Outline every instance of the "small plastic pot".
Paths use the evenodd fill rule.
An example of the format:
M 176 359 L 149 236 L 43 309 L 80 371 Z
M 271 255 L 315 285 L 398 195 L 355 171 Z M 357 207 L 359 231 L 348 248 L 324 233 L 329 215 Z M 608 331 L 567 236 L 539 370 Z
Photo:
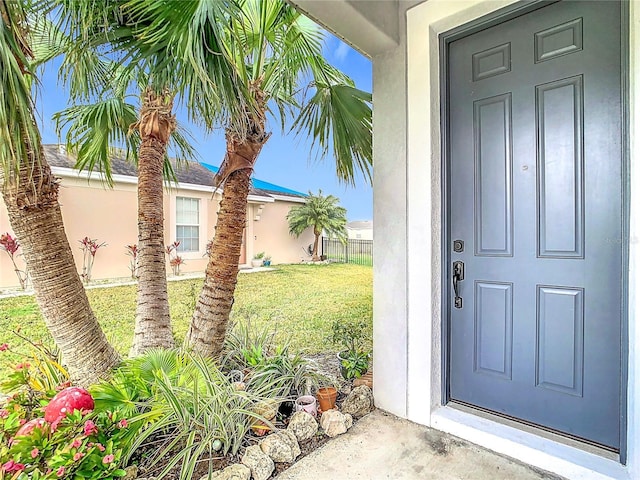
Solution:
M 295 411 L 304 411 L 314 416 L 317 416 L 317 407 L 316 398 L 311 395 L 305 395 L 297 398 L 295 402 Z

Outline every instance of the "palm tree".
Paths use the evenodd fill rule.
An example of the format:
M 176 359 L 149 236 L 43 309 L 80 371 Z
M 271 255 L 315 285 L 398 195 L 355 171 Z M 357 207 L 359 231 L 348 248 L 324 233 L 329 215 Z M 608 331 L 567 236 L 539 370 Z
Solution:
M 223 42 L 227 53 L 221 59 L 230 62 L 236 95 L 244 97 L 247 108 L 245 115 L 235 115 L 231 109 L 225 107 L 226 153 L 215 180 L 224 188 L 204 284 L 187 335 L 187 341 L 197 353 L 216 357 L 220 354 L 234 297 L 251 175 L 260 152 L 270 135 L 266 125 L 267 115 L 277 108 L 283 123 L 294 113 L 293 130 L 310 135 L 319 155 L 325 158 L 331 150 L 336 163 L 336 172 L 339 179 L 353 183 L 356 169 L 371 181 L 371 95 L 357 89 L 349 78 L 327 63 L 322 56 L 323 32 L 312 22 L 283 1 L 265 0 L 241 0 L 237 3 L 243 14 L 229 19 Z
M 208 82 L 203 89 L 192 71 L 184 71 L 190 64 L 181 62 L 181 57 L 176 51 L 193 49 L 192 44 L 195 40 L 204 41 L 209 36 L 215 36 L 215 29 L 222 19 L 221 13 L 228 10 L 215 2 L 186 2 L 174 3 L 167 22 L 201 33 L 200 37 L 185 36 L 188 41 L 172 39 L 167 48 L 142 38 L 137 28 L 147 26 L 144 7 L 155 8 L 153 2 L 138 4 L 134 1 L 107 0 L 92 3 L 81 0 L 65 2 L 67 30 L 72 30 L 83 40 L 75 43 L 75 52 L 100 44 L 110 43 L 114 51 L 124 53 L 129 62 L 125 64 L 111 64 L 112 84 L 103 85 L 101 101 L 73 106 L 56 115 L 59 131 L 67 128 L 67 146 L 78 153 L 77 166 L 91 171 L 95 168 L 104 173 L 108 182 L 112 184 L 109 161 L 110 141 L 125 143 L 138 168 L 138 281 L 136 318 L 131 355 L 136 356 L 151 348 L 168 348 L 174 346 L 167 291 L 164 227 L 163 177 L 175 180 L 167 152 L 171 138 L 180 154 L 179 158 L 194 158 L 195 154 L 186 137 L 178 128 L 172 108 L 176 93 L 216 99 L 215 90 Z M 134 106 L 125 101 L 132 82 L 143 89 L 138 119 L 131 116 Z M 208 54 L 216 55 L 215 43 L 207 42 Z M 94 87 L 79 92 L 84 95 Z
M 318 253 L 318 246 L 320 236 L 324 230 L 331 236 L 335 236 L 344 243 L 347 237 L 346 228 L 346 209 L 338 205 L 339 199 L 333 195 L 323 196 L 320 189 L 316 196 L 310 192 L 305 204 L 293 207 L 289 212 L 287 216 L 287 220 L 289 224 L 290 233 L 298 237 L 309 228 L 313 228 L 313 232 L 315 237 L 312 255 L 312 260 L 316 261 L 320 260 Z
M 353 183 L 356 171 L 361 171 L 367 180 L 371 180 L 371 95 L 357 89 L 349 78 L 328 64 L 322 57 L 323 33 L 318 27 L 287 4 L 278 0 L 237 0 L 233 2 L 144 0 L 105 0 L 109 5 L 102 12 L 115 12 L 116 24 L 104 37 L 127 52 L 125 56 L 131 63 L 144 62 L 153 83 L 174 92 L 184 92 L 191 117 L 208 128 L 225 127 L 226 153 L 215 181 L 222 189 L 222 199 L 204 283 L 187 336 L 187 341 L 195 351 L 203 355 L 218 356 L 222 347 L 235 290 L 251 174 L 259 153 L 271 134 L 267 129 L 267 115 L 277 110 L 283 124 L 295 114 L 292 128 L 298 133 L 309 133 L 319 156 L 326 157 L 331 151 L 336 163 L 336 173 L 341 180 Z M 78 0 L 80 7 L 92 3 Z
M 67 148 L 77 153 L 76 167 L 90 171 L 96 169 L 102 172 L 108 184 L 113 185 L 109 159 L 114 152 L 109 140 L 123 141 L 127 146 L 128 158 L 137 163 L 138 177 L 138 275 L 136 316 L 131 355 L 136 356 L 151 348 L 170 348 L 174 346 L 167 291 L 164 226 L 163 191 L 164 174 L 170 165 L 167 154 L 168 141 L 177 127 L 173 112 L 173 96 L 166 89 L 159 92 L 148 86 L 141 95 L 141 103 L 138 115 L 134 106 L 125 102 L 125 96 L 114 96 L 92 103 L 75 105 L 55 115 L 59 131 L 68 127 L 66 135 Z
M 2 82 L 0 101 L 0 185 L 11 225 L 22 246 L 26 264 L 31 276 L 36 299 L 48 328 L 61 351 L 70 373 L 75 380 L 83 384 L 89 384 L 105 376 L 120 360 L 119 356 L 107 341 L 92 311 L 75 265 L 64 227 L 58 200 L 59 185 L 44 157 L 40 134 L 35 119 L 31 89 L 34 79 L 31 47 L 24 3 L 1 0 L 0 5 L 2 20 L 0 27 L 0 75 Z

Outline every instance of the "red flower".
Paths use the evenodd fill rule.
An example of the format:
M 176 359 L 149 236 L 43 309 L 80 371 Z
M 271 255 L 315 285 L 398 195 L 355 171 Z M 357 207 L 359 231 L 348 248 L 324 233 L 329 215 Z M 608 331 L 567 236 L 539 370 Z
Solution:
M 78 461 L 84 456 L 85 456 L 85 453 L 79 452 L 78 452 L 74 455 L 73 460 L 77 462 Z
M 106 451 L 105 450 L 105 448 L 102 444 L 98 443 L 95 443 L 95 447 L 102 452 Z
M 67 381 L 57 386 L 56 387 L 56 391 L 61 391 L 71 386 L 71 382 L 69 381 Z
M 128 425 L 128 423 L 126 419 L 121 419 L 118 423 L 118 428 L 126 428 Z
M 6 472 L 21 471 L 25 469 L 25 465 L 20 463 L 17 463 L 13 460 L 8 460 L 3 466 L 2 464 L 2 469 Z
M 65 467 L 63 466 L 62 466 L 58 468 L 56 472 L 56 476 L 61 477 L 64 475 L 65 471 Z
M 31 365 L 27 362 L 28 363 L 20 363 L 15 366 L 15 369 L 18 370 L 29 369 Z
M 9 349 L 9 345 L 6 343 L 4 343 L 0 345 L 0 351 L 5 351 Z
M 107 464 L 109 464 L 113 462 L 115 458 L 113 454 L 108 454 L 110 455 L 107 455 L 103 458 L 102 463 Z
M 0 235 L 0 249 L 7 251 L 9 255 L 13 256 L 16 253 L 20 246 L 18 241 L 7 232 L 7 233 Z
M 74 439 L 70 446 L 72 448 L 77 448 L 81 446 L 81 439 L 79 438 L 75 438 L 77 439 Z
M 87 420 L 84 425 L 84 435 L 87 436 L 94 434 L 98 432 L 98 430 L 93 421 L 89 420 Z
M 39 450 L 38 448 L 34 448 L 31 452 L 31 457 L 35 459 L 39 454 Z
M 0 409 L 0 418 L 5 419 L 3 418 L 7 418 L 9 414 L 8 410 L 4 409 Z

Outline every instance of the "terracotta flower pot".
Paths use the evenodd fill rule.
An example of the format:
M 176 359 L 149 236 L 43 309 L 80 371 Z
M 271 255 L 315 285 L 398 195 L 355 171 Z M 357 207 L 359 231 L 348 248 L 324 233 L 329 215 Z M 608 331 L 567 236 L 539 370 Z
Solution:
M 319 389 L 316 395 L 320 405 L 320 409 L 324 412 L 334 408 L 337 395 L 337 390 L 333 387 L 324 387 Z

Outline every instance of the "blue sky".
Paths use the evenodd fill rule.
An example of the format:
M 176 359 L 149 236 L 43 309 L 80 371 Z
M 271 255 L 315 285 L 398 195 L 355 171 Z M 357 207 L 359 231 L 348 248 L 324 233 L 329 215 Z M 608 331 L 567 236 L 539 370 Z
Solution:
M 332 157 L 320 162 L 310 155 L 309 142 L 303 138 L 295 138 L 293 134 L 282 133 L 279 122 L 270 119 L 269 126 L 273 134 L 264 147 L 256 164 L 254 175 L 259 179 L 302 192 L 317 192 L 320 188 L 324 194 L 332 194 L 340 198 L 341 203 L 347 210 L 348 220 L 363 220 L 372 219 L 372 189 L 362 177 L 356 178 L 356 186 L 347 186 L 338 182 L 335 176 Z M 41 124 L 44 143 L 55 143 L 59 142 L 51 116 L 66 107 L 67 98 L 63 88 L 58 85 L 56 63 L 44 69 L 36 101 Z M 359 88 L 370 92 L 372 87 L 371 61 L 335 37 L 328 34 L 325 50 L 327 60 L 350 76 Z M 219 131 L 208 134 L 201 129 L 189 124 L 184 113 L 178 110 L 177 115 L 179 122 L 188 128 L 196 142 L 195 146 L 202 162 L 219 166 L 225 151 L 223 131 Z

